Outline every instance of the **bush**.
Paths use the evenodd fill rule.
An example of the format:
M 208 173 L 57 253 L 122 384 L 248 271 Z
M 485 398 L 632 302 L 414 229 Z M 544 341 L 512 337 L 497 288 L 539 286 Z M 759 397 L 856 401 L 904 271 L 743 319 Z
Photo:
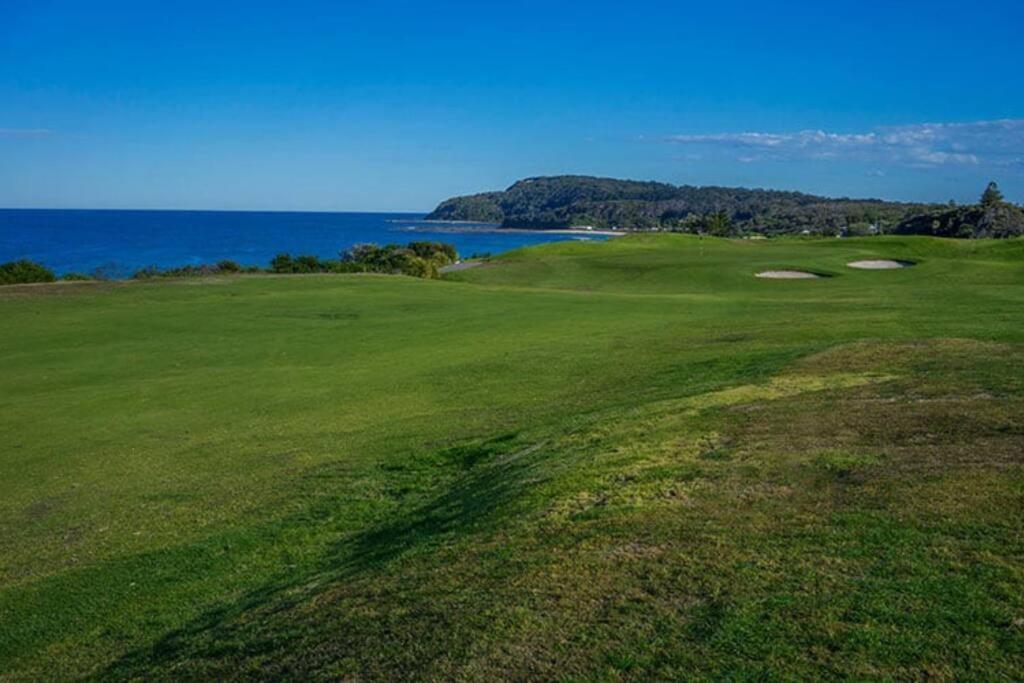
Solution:
M 0 264 L 0 285 L 20 284 L 46 282 L 54 282 L 56 278 L 53 272 L 42 265 L 26 259 Z
M 332 259 L 321 259 L 312 255 L 301 255 L 293 258 L 288 252 L 276 255 L 271 262 L 270 272 L 290 274 L 319 273 L 343 273 L 364 272 L 366 268 L 352 261 Z
M 94 269 L 90 275 L 90 279 L 106 281 L 118 279 L 121 275 L 121 268 L 116 264 L 112 263 L 108 263 Z
M 438 278 L 440 268 L 459 259 L 458 255 L 453 245 L 437 242 L 419 241 L 410 243 L 406 246 L 391 244 L 381 247 L 374 244 L 358 244 L 340 253 L 341 264 L 346 264 L 349 269 L 360 272 L 398 273 L 421 278 Z
M 367 264 L 376 263 L 380 256 L 382 249 L 375 244 L 367 243 L 356 244 L 340 253 L 341 261 L 348 263 Z
M 221 260 L 216 264 L 217 272 L 225 274 L 240 273 L 243 269 L 241 265 L 232 260 Z
M 289 253 L 280 253 L 273 258 L 271 262 L 271 272 L 278 273 L 291 273 L 295 272 L 293 259 Z
M 223 260 L 213 265 L 208 264 L 190 265 L 173 268 L 161 269 L 156 266 L 148 266 L 137 271 L 131 276 L 135 279 L 149 279 L 159 277 L 167 278 L 172 277 L 194 277 L 226 274 L 230 275 L 245 272 L 260 272 L 259 268 L 244 268 L 236 262 L 229 260 Z
M 271 271 L 275 273 L 282 273 L 299 274 L 321 272 L 325 272 L 329 270 L 328 264 L 321 262 L 315 255 L 301 255 L 294 257 L 287 253 L 283 253 L 276 256 L 271 263 Z
M 86 281 L 94 279 L 90 276 L 82 273 L 73 272 L 69 272 L 61 276 L 59 280 L 66 281 Z
M 375 272 L 380 273 L 398 273 L 421 278 L 435 278 L 439 276 L 440 268 L 458 259 L 458 255 L 453 245 L 437 242 L 422 241 L 411 243 L 407 246 L 391 244 L 382 247 L 374 244 L 358 244 L 342 252 L 339 259 L 323 259 L 309 254 L 294 256 L 286 252 L 279 253 L 271 261 L 269 269 L 243 266 L 232 260 L 222 260 L 215 264 L 189 265 L 175 268 L 161 269 L 153 265 L 140 269 L 131 276 L 135 279 L 202 276 L 209 275 L 270 272 L 280 274 L 347 273 Z
M 459 257 L 453 245 L 438 242 L 422 241 L 409 243 L 408 248 L 412 251 L 419 257 L 425 259 L 440 259 L 444 261 L 441 265 L 453 262 Z

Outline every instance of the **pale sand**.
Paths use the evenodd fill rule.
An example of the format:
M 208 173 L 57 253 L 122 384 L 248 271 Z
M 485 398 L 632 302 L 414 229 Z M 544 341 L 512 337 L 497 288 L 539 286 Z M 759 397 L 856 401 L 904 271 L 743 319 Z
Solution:
M 822 276 L 810 272 L 790 270 L 770 270 L 756 273 L 755 277 L 767 279 L 820 279 Z
M 846 265 L 851 268 L 860 269 L 877 270 L 896 269 L 908 267 L 913 264 L 893 260 L 879 259 L 874 260 L 861 260 L 847 263 Z
M 439 269 L 440 274 L 470 269 L 483 265 L 483 261 L 477 260 L 472 261 L 462 261 L 444 266 Z

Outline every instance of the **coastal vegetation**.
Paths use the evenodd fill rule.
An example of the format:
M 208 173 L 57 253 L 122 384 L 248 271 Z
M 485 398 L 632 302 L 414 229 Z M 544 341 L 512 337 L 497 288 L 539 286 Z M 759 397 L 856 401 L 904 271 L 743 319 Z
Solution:
M 322 259 L 309 255 L 294 257 L 287 253 L 278 254 L 271 262 L 269 271 L 275 273 L 370 273 L 400 274 L 423 278 L 439 278 L 441 268 L 458 260 L 458 254 L 453 246 L 445 243 L 425 241 L 416 241 L 404 246 L 393 244 L 382 246 L 371 244 L 358 244 L 343 251 L 338 259 Z
M 395 244 L 380 246 L 373 244 L 359 244 L 342 251 L 338 259 L 322 259 L 314 255 L 303 255 L 293 256 L 289 253 L 280 253 L 273 258 L 267 269 L 254 266 L 243 266 L 234 261 L 225 260 L 209 265 L 191 265 L 166 269 L 150 267 L 139 270 L 134 275 L 134 279 L 148 279 L 162 277 L 193 277 L 197 276 L 269 273 L 280 274 L 349 273 L 372 273 L 397 274 L 425 278 L 439 278 L 441 268 L 454 262 L 459 258 L 454 246 L 445 243 L 425 241 L 414 241 L 404 246 Z
M 1024 240 L 951 240 L 906 235 L 832 240 L 734 240 L 674 234 L 637 234 L 603 242 L 555 243 L 496 256 L 483 266 L 430 279 L 347 276 L 174 278 L 122 283 L 87 282 L 0 290 L 0 616 L 0 679 L 636 680 L 1021 679 L 1024 672 L 1024 372 L 1021 368 Z M 832 275 L 808 280 L 765 280 L 753 275 L 775 269 Z M 913 263 L 912 269 L 856 270 L 846 264 L 868 260 Z
M 262 269 L 254 266 L 243 266 L 232 260 L 222 260 L 214 264 L 207 264 L 189 265 L 162 269 L 156 266 L 150 266 L 137 270 L 132 277 L 137 280 L 141 280 L 162 277 L 170 278 L 181 277 L 195 277 L 221 275 L 231 275 L 243 273 L 255 273 L 266 272 Z
M 282 274 L 346 273 L 370 273 L 397 274 L 423 278 L 438 278 L 443 267 L 457 261 L 459 257 L 455 247 L 446 243 L 427 241 L 415 241 L 405 245 L 390 244 L 382 246 L 372 244 L 358 244 L 341 252 L 338 259 L 322 259 L 314 255 L 293 256 L 286 252 L 274 257 L 268 267 L 244 266 L 232 260 L 222 260 L 216 263 L 163 268 L 151 266 L 137 270 L 131 277 L 137 280 L 265 273 Z M 54 282 L 57 278 L 52 271 L 43 265 L 26 259 L 0 264 L 0 285 Z M 97 272 L 92 275 L 70 272 L 59 277 L 62 281 L 106 280 L 115 278 L 104 272 Z
M 52 282 L 56 280 L 54 273 L 44 266 L 29 260 L 24 259 L 0 264 L 0 285 L 36 283 Z
M 65 281 L 73 281 L 97 279 L 93 276 L 74 272 L 63 273 L 58 279 L 53 271 L 44 265 L 28 259 L 18 260 L 0 264 L 0 286 L 4 285 L 48 283 L 58 280 Z
M 741 188 L 678 186 L 655 182 L 643 182 L 581 176 L 555 176 L 524 179 L 502 192 L 491 192 L 445 200 L 427 217 L 434 220 L 489 221 L 511 228 L 563 229 L 578 226 L 632 230 L 663 230 L 724 236 L 744 234 L 778 235 L 783 234 L 853 235 L 889 233 L 906 234 L 931 234 L 954 237 L 1004 237 L 1024 234 L 1024 210 L 1002 201 L 953 211 L 941 205 L 889 202 L 873 199 L 832 199 L 803 193 Z

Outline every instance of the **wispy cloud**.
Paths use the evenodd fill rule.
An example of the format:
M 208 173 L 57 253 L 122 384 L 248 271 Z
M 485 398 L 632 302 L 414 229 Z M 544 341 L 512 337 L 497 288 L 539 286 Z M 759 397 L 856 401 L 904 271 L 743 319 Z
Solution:
M 53 136 L 54 130 L 44 128 L 0 128 L 0 138 L 39 138 Z
M 870 163 L 892 163 L 918 167 L 991 165 L 996 166 L 1019 166 L 1024 150 L 1024 118 L 961 123 L 938 123 L 882 127 L 864 132 L 837 133 L 820 130 L 807 130 L 789 133 L 757 132 L 722 133 L 695 135 L 674 135 L 667 138 L 667 142 L 722 153 L 744 163 L 772 160 L 852 160 Z

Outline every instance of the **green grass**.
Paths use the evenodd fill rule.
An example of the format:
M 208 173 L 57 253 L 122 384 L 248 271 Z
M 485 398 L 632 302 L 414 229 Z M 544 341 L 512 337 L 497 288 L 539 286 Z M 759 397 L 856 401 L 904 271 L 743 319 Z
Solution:
M 241 277 L 125 284 L 76 283 L 0 289 L 0 679 L 138 678 L 525 679 L 579 680 L 864 678 L 1015 679 L 1024 671 L 1024 243 L 917 239 L 731 241 L 663 235 L 618 238 L 608 243 L 566 243 L 521 250 L 439 282 L 380 276 Z M 835 275 L 813 281 L 765 281 L 751 275 L 768 268 L 803 268 Z M 843 264 L 865 257 L 908 259 L 917 265 L 898 271 L 856 271 Z

